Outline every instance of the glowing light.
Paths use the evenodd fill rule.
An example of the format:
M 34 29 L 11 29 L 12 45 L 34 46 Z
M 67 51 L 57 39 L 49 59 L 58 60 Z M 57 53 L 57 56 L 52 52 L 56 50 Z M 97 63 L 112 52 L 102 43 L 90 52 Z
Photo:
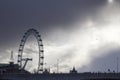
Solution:
M 108 0 L 109 3 L 113 3 L 113 0 Z

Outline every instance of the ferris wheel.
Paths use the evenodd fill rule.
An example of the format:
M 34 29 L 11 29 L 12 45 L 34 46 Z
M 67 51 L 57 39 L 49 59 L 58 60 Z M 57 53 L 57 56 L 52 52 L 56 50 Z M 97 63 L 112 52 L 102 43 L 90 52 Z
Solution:
M 37 73 L 43 73 L 43 69 L 44 59 L 44 53 L 42 39 L 41 40 L 41 35 L 39 35 L 39 32 L 37 30 L 32 28 L 32 29 L 27 30 L 24 34 L 22 38 L 19 46 L 18 55 L 18 62 L 17 60 L 19 67 L 20 70 L 25 69 L 26 63 L 27 65 L 27 61 L 30 61 L 28 60 L 32 61 L 32 58 L 23 58 L 23 52 L 25 44 L 27 39 L 30 35 L 34 35 L 34 36 L 37 40 L 39 51 L 39 59 L 38 64 Z M 24 66 L 23 64 L 24 62 Z

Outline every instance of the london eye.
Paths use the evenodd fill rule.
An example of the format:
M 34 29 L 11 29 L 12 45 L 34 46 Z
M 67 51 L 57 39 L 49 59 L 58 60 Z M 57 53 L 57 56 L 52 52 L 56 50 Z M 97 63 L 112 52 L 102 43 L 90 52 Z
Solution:
M 24 34 L 22 38 L 19 46 L 18 55 L 18 62 L 17 60 L 19 67 L 20 70 L 25 69 L 25 67 L 27 63 L 27 61 L 31 60 L 32 62 L 32 58 L 23 58 L 23 52 L 26 41 L 29 36 L 32 35 L 37 39 L 39 54 L 39 58 L 37 70 L 37 73 L 43 73 L 43 69 L 44 59 L 44 54 L 43 45 L 42 41 L 41 36 L 37 30 L 32 28 L 32 29 L 27 30 Z M 23 63 L 24 63 L 24 64 L 23 65 Z

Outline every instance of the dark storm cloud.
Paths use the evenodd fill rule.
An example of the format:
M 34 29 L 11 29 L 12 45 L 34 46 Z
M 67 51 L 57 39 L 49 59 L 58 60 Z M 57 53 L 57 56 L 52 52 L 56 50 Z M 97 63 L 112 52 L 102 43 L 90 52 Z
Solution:
M 37 1 L 29 0 L 25 0 L 20 1 L 12 0 L 13 1 L 7 0 L 1 0 L 0 3 L 0 30 L 1 44 L 2 46 L 6 44 L 10 44 L 9 41 L 12 43 L 16 43 L 23 33 L 24 32 L 29 28 L 33 27 L 39 30 L 40 30 L 41 33 L 43 33 L 48 30 L 53 28 L 58 25 L 68 25 L 71 23 L 73 23 L 77 16 L 80 15 L 82 20 L 83 19 L 84 19 L 87 13 L 88 14 L 94 15 L 97 11 L 97 9 L 101 6 L 102 6 L 107 2 L 104 0 L 35 0 Z
M 25 26 L 40 24 L 41 25 L 45 25 L 49 26 L 51 24 L 63 24 L 68 22 L 72 20 L 72 22 L 74 17 L 77 13 L 75 12 L 79 11 L 84 13 L 85 15 L 85 11 L 88 11 L 90 13 L 92 12 L 94 14 L 91 10 L 95 9 L 96 11 L 97 7 L 102 6 L 104 1 L 94 0 L 90 1 L 86 0 L 54 0 L 50 1 L 48 0 L 32 1 L 33 0 L 25 1 L 18 1 L 14 0 L 12 1 L 1 1 L 1 18 L 0 20 L 2 25 L 7 25 L 5 26 L 12 25 L 12 26 L 17 25 L 19 27 L 24 25 Z

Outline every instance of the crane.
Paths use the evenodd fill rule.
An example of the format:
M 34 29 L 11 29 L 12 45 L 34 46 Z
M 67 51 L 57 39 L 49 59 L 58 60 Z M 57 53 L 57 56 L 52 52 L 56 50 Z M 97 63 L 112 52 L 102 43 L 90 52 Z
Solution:
M 23 67 L 21 68 L 24 69 L 25 69 L 26 65 L 28 61 L 32 61 L 32 58 L 26 58 L 21 60 L 26 62 L 25 63 Z

